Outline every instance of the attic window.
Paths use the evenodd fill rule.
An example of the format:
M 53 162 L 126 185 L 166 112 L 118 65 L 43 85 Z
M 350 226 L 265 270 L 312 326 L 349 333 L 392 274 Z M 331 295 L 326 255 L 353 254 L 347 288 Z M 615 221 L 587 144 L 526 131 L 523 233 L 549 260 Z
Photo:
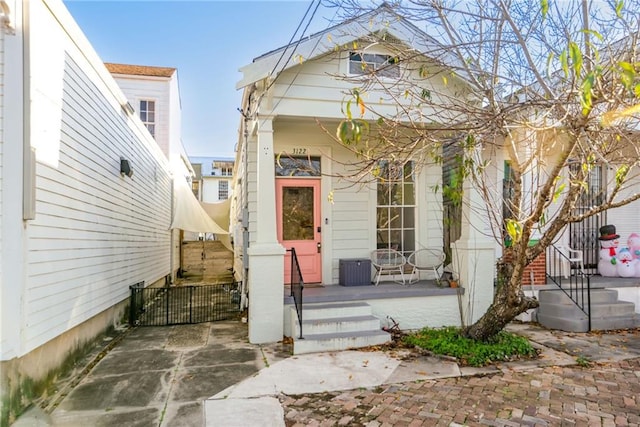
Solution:
M 349 59 L 349 73 L 353 75 L 361 75 L 375 73 L 381 77 L 398 78 L 400 74 L 398 63 L 398 58 L 390 55 L 381 54 L 363 53 L 351 52 Z

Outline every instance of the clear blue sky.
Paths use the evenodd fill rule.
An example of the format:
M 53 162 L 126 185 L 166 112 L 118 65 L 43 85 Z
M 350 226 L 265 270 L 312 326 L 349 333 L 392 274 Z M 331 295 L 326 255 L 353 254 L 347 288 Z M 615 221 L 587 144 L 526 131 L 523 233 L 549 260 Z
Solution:
M 288 43 L 312 0 L 266 1 L 112 1 L 65 0 L 65 5 L 104 62 L 174 67 L 178 69 L 182 108 L 182 134 L 183 142 L 189 156 L 233 156 L 240 116 L 237 110 L 240 105 L 242 92 L 235 89 L 235 85 L 242 77 L 238 69 L 262 54 Z M 334 11 L 320 8 L 305 35 L 325 29 L 330 23 L 324 16 L 333 17 Z

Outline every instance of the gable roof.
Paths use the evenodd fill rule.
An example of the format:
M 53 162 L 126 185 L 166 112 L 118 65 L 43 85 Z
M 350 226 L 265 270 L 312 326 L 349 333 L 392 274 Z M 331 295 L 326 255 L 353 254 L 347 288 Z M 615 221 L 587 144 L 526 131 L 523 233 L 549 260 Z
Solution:
M 122 74 L 157 77 L 171 77 L 175 72 L 177 68 L 167 67 L 146 66 L 140 65 L 119 64 L 113 63 L 104 63 L 109 72 L 115 74 Z
M 300 61 L 291 59 L 298 58 L 308 61 L 334 51 L 337 46 L 344 46 L 374 33 L 388 34 L 428 57 L 430 52 L 438 52 L 438 60 L 446 65 L 457 62 L 454 56 L 446 53 L 443 45 L 410 22 L 397 14 L 388 5 L 384 4 L 377 9 L 344 22 L 269 52 L 254 59 L 252 63 L 240 68 L 243 78 L 236 85 L 236 89 L 242 88 L 268 77 L 275 77 L 280 73 L 294 66 L 299 65 Z

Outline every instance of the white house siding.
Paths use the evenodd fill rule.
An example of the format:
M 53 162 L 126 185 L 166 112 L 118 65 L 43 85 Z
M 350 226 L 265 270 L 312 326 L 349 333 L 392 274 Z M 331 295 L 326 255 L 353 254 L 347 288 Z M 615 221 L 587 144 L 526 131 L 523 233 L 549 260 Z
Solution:
M 627 246 L 627 239 L 631 233 L 636 233 L 640 234 L 640 215 L 638 215 L 638 210 L 640 206 L 640 201 L 636 201 L 628 205 L 613 209 L 608 210 L 606 214 L 606 223 L 615 225 L 617 233 L 621 236 L 620 243 L 620 247 Z M 628 197 L 639 192 L 640 188 L 640 177 L 632 177 L 626 185 L 624 190 L 621 191 L 619 199 L 623 197 Z M 607 172 L 609 179 L 612 180 L 615 175 L 615 168 L 609 168 Z
M 308 148 L 311 155 L 323 153 L 323 173 L 326 167 L 341 167 L 330 161 L 332 149 L 339 149 L 334 155 L 342 155 L 341 161 L 351 155 L 345 150 L 340 154 L 339 145 L 327 137 L 315 122 L 314 117 L 320 117 L 339 120 L 343 118 L 342 105 L 348 98 L 348 94 L 356 85 L 330 76 L 344 74 L 348 71 L 348 52 L 333 52 L 319 58 L 305 62 L 281 73 L 263 103 L 260 114 L 274 117 L 274 149 L 276 154 L 301 146 Z M 363 188 L 352 186 L 348 189 L 334 191 L 334 204 L 326 202 L 322 215 L 330 221 L 323 229 L 323 283 L 338 283 L 339 258 L 368 257 L 371 250 L 375 248 L 375 188 Z M 418 218 L 416 241 L 418 247 L 442 247 L 442 198 L 433 192 L 433 187 L 441 181 L 441 170 L 436 164 L 424 168 L 416 185 Z M 250 144 L 246 178 L 248 182 L 248 198 L 250 207 L 255 206 L 257 186 L 255 144 Z M 372 91 L 364 95 L 366 102 L 376 103 L 377 111 L 390 112 L 395 109 L 395 102 L 382 102 L 383 94 Z M 327 200 L 330 191 L 347 187 L 349 183 L 341 182 L 336 178 L 323 178 L 321 186 L 323 204 Z M 440 90 L 446 90 L 441 81 L 436 78 L 424 84 Z M 255 211 L 250 211 L 249 231 L 251 236 L 255 235 Z M 336 126 L 336 122 L 327 124 L 330 130 Z M 296 121 L 295 117 L 305 117 L 304 122 Z M 256 142 L 250 131 L 250 141 Z
M 354 75 L 349 82 L 339 77 L 348 75 L 349 52 L 333 52 L 293 67 L 281 73 L 273 85 L 270 103 L 276 115 L 345 118 L 341 108 L 347 100 L 352 99 L 350 95 L 352 90 L 359 87 L 357 83 L 353 81 Z M 407 103 L 412 101 L 410 97 L 399 96 L 393 99 L 385 92 L 374 88 L 370 88 L 365 91 L 360 91 L 361 96 L 364 103 L 374 105 L 377 113 L 392 116 L 397 112 L 398 102 Z M 454 78 L 450 78 L 445 87 L 441 76 L 437 74 L 435 69 L 430 67 L 429 78 L 419 78 L 416 71 L 410 77 L 418 80 L 423 88 L 431 90 L 432 96 L 437 97 L 440 92 L 451 93 L 459 89 L 459 82 Z M 393 54 L 381 48 L 376 49 L 372 48 L 366 51 L 370 53 Z M 378 116 L 366 111 L 364 119 L 377 120 Z M 425 116 L 437 121 L 435 114 L 425 109 L 423 112 Z M 352 112 L 355 117 L 359 114 L 356 106 L 352 106 Z M 402 93 L 401 85 L 395 89 Z
M 171 187 L 167 164 L 139 121 L 126 116 L 105 79 L 103 65 L 87 58 L 74 42 L 67 32 L 41 1 L 32 4 L 33 26 L 31 36 L 32 58 L 48 58 L 49 67 L 32 67 L 32 87 L 34 110 L 31 120 L 34 129 L 40 129 L 43 123 L 53 125 L 49 118 L 35 114 L 46 110 L 60 118 L 57 129 L 50 129 L 50 143 L 58 143 L 57 160 L 38 155 L 36 191 L 36 219 L 28 224 L 27 278 L 24 311 L 26 320 L 23 353 L 28 352 L 127 298 L 129 285 L 142 280 L 151 283 L 169 274 L 169 235 Z M 120 176 L 119 170 L 120 156 L 129 160 L 134 170 L 133 178 Z M 51 75 L 61 77 L 61 82 L 51 82 Z M 54 37 L 61 43 L 51 44 Z
M 3 186 L 3 151 L 5 142 L 4 135 L 4 116 L 3 112 L 5 107 L 4 94 L 5 79 L 4 78 L 4 43 L 5 31 L 0 26 L 0 230 L 3 230 L 3 194 L 2 190 Z M 5 338 L 6 339 L 0 325 L 0 348 L 6 348 Z M 0 260 L 3 259 L 3 233 L 0 231 Z M 0 279 L 0 309 L 4 307 L 3 300 L 2 280 Z M 0 262 L 0 278 L 3 277 L 2 270 L 2 262 Z
M 219 194 L 219 190 L 220 182 L 224 181 L 228 183 L 228 193 L 231 197 L 231 177 L 210 177 L 203 176 L 202 183 L 202 201 L 206 203 L 214 203 L 221 202 L 227 199 L 220 199 Z
M 11 215 L 11 228 L 3 223 L 3 234 L 11 231 L 11 244 L 3 239 L 2 301 L 2 325 L 11 325 L 7 340 L 3 339 L 0 357 L 2 374 L 11 376 L 11 386 L 19 386 L 22 381 L 37 381 L 61 364 L 68 355 L 98 333 L 119 320 L 132 284 L 141 281 L 152 284 L 170 273 L 170 209 L 171 187 L 168 163 L 139 120 L 128 116 L 122 108 L 126 99 L 67 11 L 60 0 L 38 0 L 30 2 L 31 79 L 30 139 L 25 141 L 36 149 L 35 219 L 22 223 L 21 195 L 11 193 L 12 204 L 3 206 L 3 222 Z M 134 170 L 133 178 L 120 176 L 120 156 L 130 160 Z M 11 169 L 22 167 L 21 154 L 12 148 Z M 21 64 L 22 55 L 15 48 L 8 64 Z M 3 185 L 2 197 L 5 201 L 10 187 Z M 12 105 L 19 112 L 21 100 L 17 98 Z M 22 86 L 13 73 L 12 86 Z M 7 151 L 2 143 L 3 162 Z M 9 163 L 1 165 L 4 173 Z M 10 274 L 5 268 L 12 264 Z
M 352 153 L 335 143 L 319 126 L 314 120 L 303 121 L 297 120 L 277 119 L 274 125 L 275 137 L 274 149 L 277 154 L 284 155 L 293 153 L 294 148 L 304 146 L 310 156 L 317 156 L 321 157 L 323 175 L 321 185 L 322 218 L 328 220 L 322 225 L 323 271 L 323 284 L 336 284 L 339 280 L 339 260 L 346 258 L 369 258 L 371 251 L 376 248 L 376 222 L 375 212 L 377 196 L 375 184 L 361 185 L 330 175 L 347 174 L 344 164 L 352 158 Z M 416 248 L 442 248 L 442 208 L 441 193 L 434 192 L 434 187 L 441 182 L 441 168 L 435 164 L 420 166 L 415 188 L 417 218 L 416 231 Z M 336 127 L 335 123 L 326 123 L 327 128 Z M 328 201 L 331 193 L 334 202 Z

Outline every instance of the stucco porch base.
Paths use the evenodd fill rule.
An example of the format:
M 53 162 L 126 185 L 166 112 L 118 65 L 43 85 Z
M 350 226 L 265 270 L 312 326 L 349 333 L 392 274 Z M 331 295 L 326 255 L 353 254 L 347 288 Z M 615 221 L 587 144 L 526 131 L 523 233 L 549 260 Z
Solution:
M 462 298 L 465 292 L 464 288 L 442 288 L 437 286 L 434 281 L 422 281 L 409 285 L 404 285 L 392 283 L 382 283 L 377 286 L 342 286 L 338 285 L 306 286 L 303 292 L 303 319 L 305 307 L 312 304 L 336 302 L 365 302 L 372 307 L 373 315 L 381 320 L 382 325 L 392 326 L 390 318 L 394 319 L 402 330 L 415 330 L 425 327 L 460 326 L 461 322 L 458 300 L 458 292 Z M 290 287 L 284 286 L 284 336 L 292 336 L 291 325 L 292 316 L 296 316 L 294 302 L 290 294 Z

